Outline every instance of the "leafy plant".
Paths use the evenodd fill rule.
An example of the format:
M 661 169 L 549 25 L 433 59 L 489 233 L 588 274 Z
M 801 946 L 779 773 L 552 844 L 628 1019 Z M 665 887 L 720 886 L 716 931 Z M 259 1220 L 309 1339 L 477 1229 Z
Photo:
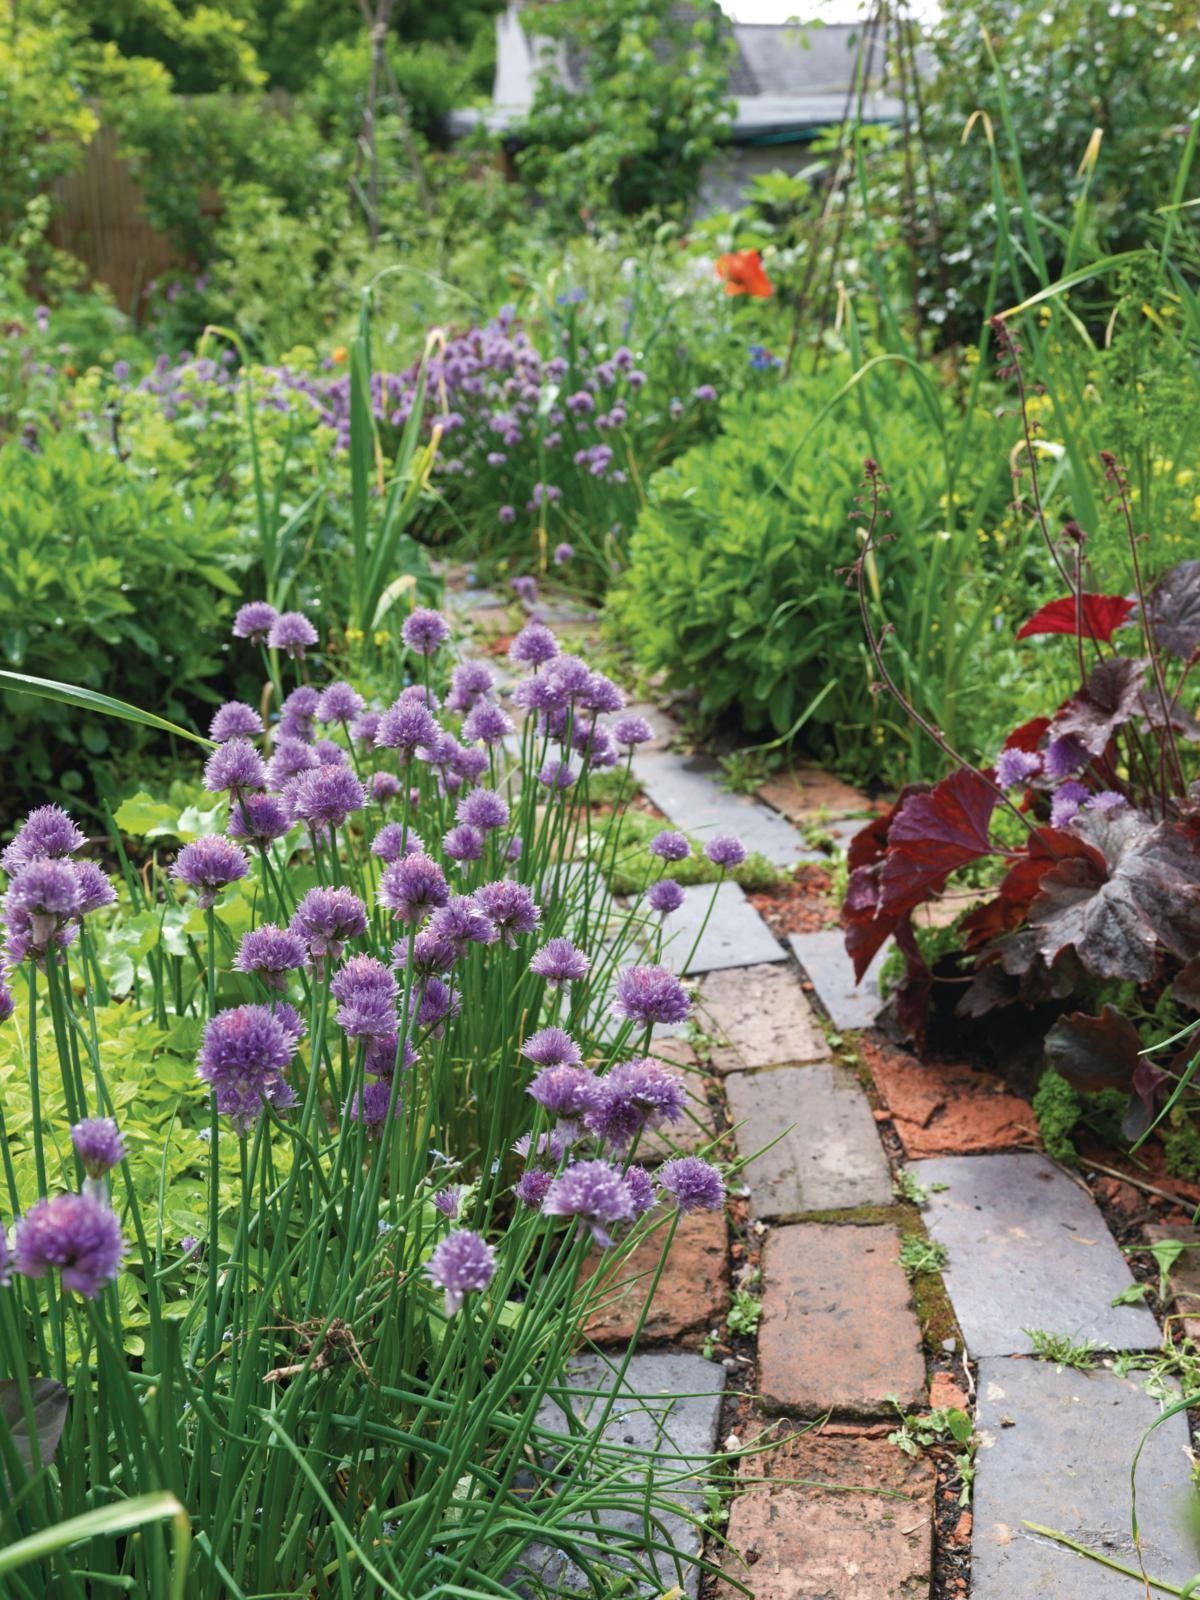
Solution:
M 740 1288 L 735 1290 L 729 1310 L 726 1317 L 726 1325 L 730 1334 L 737 1336 L 752 1337 L 757 1333 L 763 1309 L 761 1297 L 748 1288 Z
M 948 1253 L 945 1245 L 917 1233 L 902 1237 L 899 1253 L 900 1263 L 910 1278 L 941 1272 L 947 1264 Z
M 1091 1340 L 1076 1340 L 1070 1334 L 1052 1332 L 1035 1328 L 1027 1328 L 1023 1330 L 1030 1339 L 1038 1356 L 1063 1368 L 1086 1372 L 1094 1369 L 1097 1363 L 1098 1346 Z

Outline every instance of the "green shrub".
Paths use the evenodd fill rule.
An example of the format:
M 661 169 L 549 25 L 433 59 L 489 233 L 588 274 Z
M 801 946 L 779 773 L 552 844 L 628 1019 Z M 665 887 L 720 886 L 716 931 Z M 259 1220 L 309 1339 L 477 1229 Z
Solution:
M 980 530 L 1005 502 L 1004 446 L 993 439 L 974 480 L 956 470 L 955 450 L 976 418 L 945 416 L 936 397 L 878 367 L 842 399 L 848 368 L 735 402 L 724 413 L 724 434 L 655 474 L 630 544 L 628 571 L 613 600 L 617 627 L 640 665 L 678 690 L 699 686 L 699 712 L 708 719 L 735 718 L 745 733 L 786 735 L 820 695 L 803 735 L 811 749 L 861 779 L 918 777 L 933 764 L 933 748 L 872 690 L 873 671 L 854 596 L 843 575 L 856 554 L 854 526 L 865 457 L 873 455 L 898 474 L 889 526 L 896 535 L 884 570 L 871 573 L 879 616 L 897 623 L 897 639 L 889 641 L 892 670 L 935 723 L 968 746 L 983 749 L 1013 700 L 999 693 L 1007 669 L 1005 647 L 993 639 L 986 655 L 971 646 L 996 623 L 1006 578 L 1021 554 L 984 540 Z
M 36 453 L 13 441 L 0 450 L 0 661 L 6 670 L 70 682 L 151 708 L 172 720 L 191 720 L 198 701 L 220 699 L 207 682 L 223 668 L 221 652 L 239 585 L 231 575 L 237 542 L 218 507 L 183 499 L 172 481 L 139 472 L 113 454 L 93 448 L 75 432 L 43 434 Z M 10 815 L 48 791 L 61 796 L 111 784 L 113 758 L 129 758 L 140 736 L 129 724 L 81 718 L 67 706 L 7 692 L 0 699 L 0 754 L 5 770 L 4 808 Z

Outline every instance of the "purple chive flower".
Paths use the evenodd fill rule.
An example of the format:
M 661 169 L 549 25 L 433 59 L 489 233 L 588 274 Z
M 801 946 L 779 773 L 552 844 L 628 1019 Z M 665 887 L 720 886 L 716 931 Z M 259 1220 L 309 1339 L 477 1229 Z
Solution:
M 252 794 L 243 796 L 231 805 L 228 833 L 234 839 L 244 840 L 263 846 L 287 833 L 293 823 L 288 808 L 273 794 Z
M 357 999 L 366 994 L 380 994 L 389 1004 L 398 997 L 398 983 L 389 968 L 376 958 L 365 954 L 351 956 L 338 970 L 331 981 L 331 992 L 336 999 L 344 1003 Z
M 333 959 L 340 959 L 346 942 L 366 932 L 368 921 L 365 906 L 351 890 L 344 888 L 316 888 L 309 891 L 296 908 L 291 927 L 305 939 L 311 957 L 319 960 L 328 955 Z
M 317 691 L 309 685 L 300 685 L 285 698 L 281 707 L 280 718 L 272 736 L 277 743 L 285 739 L 294 739 L 306 744 L 313 739 L 313 722 L 319 699 Z
M 81 916 L 116 902 L 117 895 L 109 879 L 95 863 L 85 860 L 72 863 L 80 893 L 80 905 L 79 912 Z
M 75 936 L 74 924 L 83 911 L 83 900 L 79 878 L 74 863 L 58 859 L 37 859 L 22 867 L 11 881 L 3 903 L 8 935 L 5 954 L 9 965 L 16 967 L 32 952 L 40 963 L 51 943 L 68 944 Z
M 626 700 L 623 691 L 604 674 L 597 672 L 589 673 L 589 678 L 580 699 L 580 704 L 590 711 L 598 714 L 619 712 L 625 708 Z
M 590 1230 L 593 1240 L 603 1249 L 613 1245 L 612 1230 L 617 1223 L 634 1220 L 634 1198 L 620 1170 L 603 1160 L 587 1160 L 571 1165 L 551 1183 L 542 1206 L 545 1215 L 578 1218 L 582 1229 Z
M 246 933 L 243 937 L 233 964 L 235 970 L 248 975 L 257 975 L 269 989 L 286 991 L 288 972 L 302 968 L 307 958 L 307 948 L 303 939 L 295 932 L 268 923 Z
M 1037 753 L 1029 752 L 1016 748 L 1007 748 L 1000 753 L 995 764 L 996 780 L 1001 788 L 1010 789 L 1022 784 L 1038 772 L 1041 766 L 1041 757 Z
M 1091 756 L 1081 742 L 1072 735 L 1065 735 L 1053 739 L 1048 745 L 1044 753 L 1044 770 L 1050 778 L 1059 779 L 1071 776 L 1089 764 Z
M 678 1023 L 686 1020 L 691 1008 L 690 1000 L 680 980 L 661 966 L 646 966 L 628 969 L 618 977 L 613 1010 L 618 1017 L 645 1025 Z
M 470 710 L 463 724 L 463 737 L 470 741 L 479 741 L 489 746 L 500 743 L 506 735 L 514 731 L 514 723 L 502 707 L 488 701 L 480 701 Z
M 1117 791 L 1106 790 L 1093 794 L 1085 804 L 1086 809 L 1099 811 L 1105 813 L 1115 811 L 1128 804 L 1126 797 Z
M 372 709 L 361 712 L 351 723 L 348 730 L 350 737 L 354 742 L 370 746 L 374 746 L 380 722 L 383 715 L 382 711 Z
M 381 878 L 377 893 L 378 903 L 395 913 L 402 922 L 413 924 L 420 922 L 428 911 L 445 906 L 451 897 L 442 869 L 425 854 L 414 854 L 389 864 Z
M 535 955 L 530 962 L 530 970 L 543 979 L 551 988 L 581 980 L 586 977 L 590 964 L 586 954 L 565 937 L 551 938 Z
M 567 542 L 561 542 L 554 548 L 553 557 L 555 565 L 560 566 L 567 564 L 572 560 L 575 554 L 573 546 Z
M 680 1213 L 689 1213 L 701 1210 L 719 1210 L 724 1203 L 725 1187 L 720 1173 L 709 1163 L 695 1156 L 685 1156 L 668 1161 L 659 1168 L 656 1174 L 657 1181 L 663 1190 L 673 1197 Z
M 523 849 L 523 841 L 519 835 L 515 835 L 509 840 L 504 857 L 510 862 L 514 862 L 520 859 Z
M 716 400 L 717 396 L 717 390 L 710 384 L 703 384 L 696 387 L 693 391 L 693 398 L 700 402 L 712 402 Z
M 389 772 L 377 771 L 371 775 L 368 785 L 368 791 L 372 802 L 381 806 L 385 805 L 401 793 L 402 786 L 397 778 Z
M 327 686 L 320 695 L 315 710 L 316 719 L 324 725 L 335 723 L 349 724 L 364 707 L 363 697 L 348 683 L 337 681 Z
M 464 782 L 476 784 L 487 770 L 489 765 L 489 759 L 486 752 L 475 747 L 458 746 L 452 757 L 451 764 L 453 772 Z
M 748 852 L 740 840 L 728 835 L 718 835 L 709 842 L 706 848 L 706 854 L 710 862 L 724 870 L 736 867 L 745 861 Z
M 684 889 L 673 879 L 665 877 L 652 884 L 646 895 L 648 905 L 652 910 L 663 915 L 671 913 L 679 909 L 685 901 Z
M 648 846 L 649 852 L 664 861 L 677 862 L 686 859 L 690 854 L 690 846 L 687 840 L 682 834 L 672 831 L 665 831 L 653 837 Z
M 494 1249 L 477 1233 L 463 1230 L 451 1233 L 437 1245 L 426 1267 L 426 1274 L 433 1284 L 444 1291 L 446 1316 L 452 1317 L 461 1309 L 468 1294 L 486 1291 L 495 1274 L 497 1263 Z
M 579 1065 L 553 1065 L 545 1068 L 535 1075 L 527 1090 L 532 1098 L 554 1116 L 567 1123 L 571 1123 L 595 1109 L 598 1102 L 599 1083 L 591 1072 Z
M 497 518 L 500 523 L 506 525 L 510 525 L 515 522 L 517 514 L 515 508 L 511 505 L 506 504 L 499 507 L 497 513 Z
M 629 715 L 621 718 L 616 722 L 612 730 L 615 741 L 620 745 L 630 747 L 651 741 L 654 737 L 654 732 L 647 720 L 640 716 Z
M 427 1028 L 433 1031 L 435 1037 L 441 1037 L 444 1031 L 443 1025 L 448 1017 L 458 1015 L 461 1008 L 461 999 L 442 979 L 431 975 L 423 980 L 416 1016 L 417 1028 Z
M 5 1022 L 11 1018 L 15 1010 L 15 1000 L 2 968 L 0 968 L 0 1023 Z
M 348 997 L 336 1011 L 336 1022 L 348 1038 L 357 1039 L 380 1038 L 391 1039 L 396 1037 L 398 1025 L 393 999 L 384 989 L 364 987 L 351 989 Z
M 450 637 L 450 626 L 444 617 L 436 611 L 426 608 L 417 608 L 406 619 L 401 630 L 404 643 L 411 651 L 424 656 L 432 656 Z
M 361 783 L 351 770 L 344 766 L 322 766 L 299 777 L 289 793 L 293 815 L 308 823 L 311 829 L 341 827 L 351 813 L 366 805 L 366 793 Z
M 203 778 L 205 789 L 211 792 L 231 792 L 236 796 L 246 792 L 262 790 L 267 784 L 267 771 L 260 755 L 253 745 L 243 738 L 231 738 L 212 753 L 205 764 Z
M 551 1187 L 555 1180 L 555 1174 L 545 1169 L 532 1168 L 525 1172 L 514 1186 L 513 1193 L 521 1204 L 531 1210 L 541 1210 Z
M 431 939 L 449 944 L 458 958 L 469 943 L 490 944 L 497 942 L 498 933 L 494 924 L 472 896 L 455 896 L 431 915 L 426 931 Z
M 443 848 L 447 856 L 458 862 L 481 860 L 484 847 L 484 836 L 477 828 L 463 824 L 449 830 L 443 837 Z
M 1083 784 L 1071 781 L 1062 783 L 1054 794 L 1051 805 L 1051 826 L 1058 828 L 1062 828 L 1072 821 L 1083 804 L 1089 798 L 1089 792 Z
M 261 736 L 263 729 L 260 715 L 245 702 L 231 701 L 222 705 L 215 714 L 210 722 L 209 737 L 218 743 L 224 743 L 230 740 L 251 739 Z
M 624 1178 L 633 1203 L 634 1217 L 640 1217 L 653 1209 L 657 1201 L 657 1197 L 653 1181 L 644 1167 L 634 1165 L 627 1168 L 624 1173 Z
M 374 835 L 370 847 L 371 852 L 389 864 L 411 855 L 424 854 L 424 844 L 412 828 L 394 822 L 386 824 Z
M 428 707 L 419 701 L 399 699 L 391 708 L 382 714 L 375 737 L 376 748 L 396 749 L 404 761 L 411 761 L 419 748 L 432 746 L 437 739 L 440 731 L 438 725 Z
M 537 622 L 531 622 L 522 628 L 513 640 L 508 653 L 513 661 L 535 667 L 542 665 L 556 658 L 560 652 L 560 645 L 554 633 L 546 626 Z
M 49 1270 L 58 1269 L 64 1287 L 94 1300 L 105 1283 L 116 1279 L 125 1250 L 119 1223 L 111 1209 L 99 1199 L 86 1194 L 65 1194 L 37 1201 L 17 1224 L 12 1262 L 17 1272 L 29 1278 L 40 1278 Z
M 171 877 L 197 890 L 197 904 L 204 909 L 212 908 L 222 888 L 247 876 L 249 862 L 243 851 L 232 841 L 220 835 L 206 836 L 184 846 L 179 853 L 171 869 Z
M 563 1129 L 559 1127 L 539 1134 L 535 1141 L 532 1133 L 522 1134 L 511 1146 L 512 1151 L 524 1161 L 528 1161 L 531 1153 L 537 1158 L 548 1158 L 557 1164 L 563 1160 L 570 1146 L 570 1142 Z
M 294 1096 L 283 1075 L 294 1053 L 296 1039 L 283 1020 L 267 1005 L 245 1005 L 218 1013 L 206 1024 L 198 1062 L 198 1076 L 212 1088 L 218 1114 L 228 1116 L 240 1133 L 245 1133 L 257 1120 L 266 1101 L 281 1110 L 294 1103 Z
M 459 821 L 483 832 L 487 832 L 505 826 L 509 819 L 509 807 L 502 797 L 493 790 L 479 789 L 464 798 L 457 806 L 456 815 Z
M 538 597 L 538 593 L 536 581 L 531 575 L 520 575 L 510 579 L 510 586 L 518 600 L 530 605 L 536 604 Z
M 304 660 L 306 649 L 318 643 L 318 633 L 309 619 L 302 612 L 287 612 L 279 615 L 271 625 L 267 638 L 268 648 L 284 650 L 291 659 Z
M 11 876 L 34 861 L 71 855 L 83 846 L 87 839 L 66 811 L 56 805 L 46 805 L 29 813 L 13 840 L 0 856 L 0 867 Z
M 474 894 L 475 901 L 494 924 L 501 937 L 510 948 L 515 947 L 516 937 L 526 935 L 536 930 L 541 918 L 541 913 L 528 888 L 510 880 L 501 880 L 481 886 Z
M 686 1097 L 682 1079 L 655 1060 L 646 1058 L 617 1064 L 597 1082 L 596 1102 L 586 1118 L 588 1129 L 617 1149 L 625 1150 L 643 1130 L 660 1126 L 663 1122 L 676 1123 L 684 1116 Z
M 98 1180 L 125 1159 L 128 1152 L 115 1121 L 110 1118 L 93 1118 L 81 1121 L 71 1128 L 72 1144 L 88 1178 Z
M 454 668 L 451 678 L 451 687 L 445 702 L 446 709 L 458 712 L 469 712 L 478 702 L 491 694 L 496 684 L 495 675 L 485 663 L 476 660 L 459 664 Z
M 395 1074 L 398 1062 L 399 1042 L 398 1034 L 394 1032 L 390 1034 L 367 1036 L 363 1067 L 366 1073 L 381 1079 L 390 1080 Z M 409 1070 L 417 1061 L 417 1052 L 410 1040 L 406 1039 L 403 1046 L 403 1057 L 399 1064 L 401 1072 Z
M 319 764 L 325 767 L 334 766 L 351 769 L 350 759 L 345 749 L 333 740 L 325 738 L 315 740 L 312 747 L 318 758 Z
M 369 1137 L 379 1137 L 388 1117 L 389 1109 L 392 1105 L 392 1088 L 390 1078 L 384 1078 L 379 1081 L 367 1084 L 357 1091 L 343 1107 L 344 1115 L 352 1122 L 361 1122 Z M 399 1115 L 401 1102 L 397 1094 L 393 1115 Z
M 246 640 L 252 644 L 266 645 L 271 630 L 280 617 L 274 607 L 265 602 L 251 602 L 242 606 L 237 612 L 232 630 L 234 637 Z
M 272 790 L 283 791 L 297 778 L 306 772 L 315 771 L 321 764 L 319 756 L 311 745 L 292 736 L 285 736 L 279 740 L 266 769 L 267 783 Z
M 567 762 L 551 759 L 544 764 L 538 774 L 538 782 L 547 788 L 557 791 L 565 791 L 575 783 L 577 775 L 574 769 Z
M 438 1212 L 451 1220 L 457 1220 L 463 1190 L 457 1186 L 452 1186 L 443 1190 L 438 1191 L 432 1198 L 431 1204 Z
M 582 1059 L 580 1047 L 565 1030 L 555 1025 L 540 1030 L 527 1038 L 520 1052 L 522 1056 L 540 1066 L 549 1067 L 578 1066 Z

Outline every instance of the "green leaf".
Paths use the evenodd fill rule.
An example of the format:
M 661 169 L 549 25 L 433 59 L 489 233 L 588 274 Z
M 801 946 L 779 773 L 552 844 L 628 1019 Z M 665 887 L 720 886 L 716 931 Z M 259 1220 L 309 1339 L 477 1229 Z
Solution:
M 97 692 L 51 680 L 19 673 L 0 670 L 0 687 L 8 686 L 12 692 L 19 692 L 73 706 L 83 710 L 136 723 L 195 742 L 207 748 L 215 748 L 213 742 L 177 724 L 125 702 Z

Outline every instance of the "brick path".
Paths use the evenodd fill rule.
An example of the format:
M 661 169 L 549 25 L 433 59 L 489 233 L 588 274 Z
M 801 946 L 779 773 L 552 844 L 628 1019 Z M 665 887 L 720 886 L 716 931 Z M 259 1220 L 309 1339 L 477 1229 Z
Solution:
M 836 928 L 790 935 L 785 947 L 735 886 L 724 885 L 706 936 L 688 964 L 707 1047 L 708 1088 L 721 1095 L 747 1190 L 731 1207 L 732 1231 L 708 1219 L 680 1232 L 629 1380 L 638 1393 L 672 1403 L 694 1443 L 739 1450 L 724 1540 L 710 1535 L 704 1555 L 727 1575 L 704 1593 L 720 1600 L 748 1591 L 758 1600 L 930 1600 L 935 1566 L 935 1469 L 928 1455 L 907 1456 L 888 1440 L 898 1404 L 911 1411 L 938 1405 L 966 1403 L 954 1383 L 978 1387 L 975 1505 L 939 1536 L 971 1546 L 972 1577 L 944 1576 L 941 1595 L 982 1600 L 1134 1600 L 1148 1592 L 1137 1578 L 1091 1561 L 1023 1525 L 1051 1527 L 1126 1569 L 1138 1564 L 1129 1534 L 1129 1466 L 1140 1441 L 1161 1410 L 1138 1382 L 1110 1370 L 1083 1373 L 1028 1359 L 1031 1327 L 1123 1352 L 1158 1347 L 1158 1326 L 1144 1307 L 1110 1305 L 1133 1281 L 1090 1194 L 1037 1153 L 1025 1105 L 995 1085 L 992 1123 L 980 1143 L 935 1142 L 925 1125 L 940 1108 L 936 1075 L 868 1040 L 862 1057 L 881 1066 L 874 1085 L 848 1065 L 844 1047 L 877 1018 L 877 969 L 856 987 Z M 813 769 L 766 784 L 755 799 L 725 793 L 711 761 L 672 754 L 670 718 L 643 706 L 658 735 L 633 764 L 643 791 L 673 825 L 699 839 L 732 832 L 781 868 L 814 858 L 805 831 L 814 825 L 844 841 L 866 804 L 849 787 Z M 1152 1575 L 1179 1587 L 1200 1571 L 1200 1553 L 1182 1511 L 1190 1477 L 1187 1422 L 1179 1415 L 1152 1433 L 1138 1477 L 1144 1560 Z M 870 1096 L 907 1075 L 916 1080 L 896 1129 L 910 1154 L 933 1156 L 910 1169 L 931 1192 L 924 1215 L 897 1199 L 880 1129 L 891 1114 Z M 730 1293 L 757 1256 L 763 1309 L 753 1371 L 721 1336 Z M 903 1235 L 925 1234 L 947 1252 L 943 1280 L 922 1278 L 924 1323 L 899 1255 Z M 637 1285 L 612 1299 L 588 1331 L 601 1349 L 625 1343 L 641 1303 Z M 693 889 L 673 923 L 666 964 L 685 962 L 711 890 Z M 690 1351 L 691 1397 L 681 1398 L 675 1349 Z M 701 1581 L 696 1568 L 671 1580 L 695 1597 Z M 1008 1150 L 1023 1143 L 1023 1154 L 941 1154 L 944 1150 Z M 719 1363 L 694 1352 L 712 1345 L 731 1352 Z M 944 1370 L 947 1351 L 958 1359 L 955 1379 Z M 687 1047 L 670 1040 L 675 1059 L 688 1061 Z M 737 1392 L 715 1401 L 727 1378 Z M 630 1277 L 652 1263 L 632 1259 Z M 690 1141 L 705 1137 L 702 1115 Z

